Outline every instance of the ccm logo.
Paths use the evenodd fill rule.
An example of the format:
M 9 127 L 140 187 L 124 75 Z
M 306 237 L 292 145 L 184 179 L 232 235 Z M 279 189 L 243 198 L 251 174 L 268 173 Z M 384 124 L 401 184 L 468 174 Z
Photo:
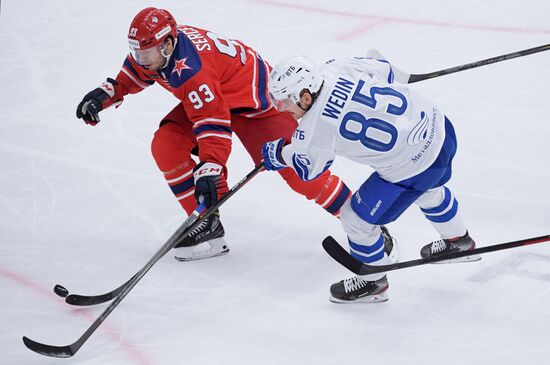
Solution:
M 208 173 L 216 173 L 220 174 L 221 172 L 221 168 L 217 168 L 211 167 L 209 168 L 204 168 L 199 170 L 196 175 L 200 176 Z

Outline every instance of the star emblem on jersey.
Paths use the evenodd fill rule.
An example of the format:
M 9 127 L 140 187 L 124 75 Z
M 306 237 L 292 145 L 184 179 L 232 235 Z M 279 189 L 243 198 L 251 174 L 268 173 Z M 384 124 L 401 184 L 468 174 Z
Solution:
M 191 69 L 193 68 L 187 65 L 186 66 L 187 57 L 184 58 L 179 60 L 177 60 L 175 61 L 175 65 L 173 70 L 172 73 L 176 72 L 178 73 L 178 77 L 180 77 L 183 70 Z

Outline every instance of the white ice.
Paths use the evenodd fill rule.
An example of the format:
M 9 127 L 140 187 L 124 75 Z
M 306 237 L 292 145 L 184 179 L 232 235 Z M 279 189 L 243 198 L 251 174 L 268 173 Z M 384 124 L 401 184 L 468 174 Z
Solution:
M 158 86 L 128 98 L 119 109 L 102 112 L 100 125 L 91 128 L 75 118 L 75 109 L 84 94 L 117 73 L 127 51 L 126 32 L 132 18 L 148 1 L 41 1 L 3 0 L 0 19 L 0 364 L 393 364 L 549 364 L 550 354 L 550 245 L 541 244 L 484 255 L 479 263 L 423 266 L 390 273 L 390 302 L 370 305 L 339 305 L 328 303 L 329 284 L 352 275 L 321 250 L 321 239 L 330 234 L 345 242 L 339 223 L 312 203 L 293 193 L 276 174 L 261 173 L 223 206 L 222 213 L 232 251 L 227 256 L 195 263 L 179 263 L 169 253 L 145 276 L 70 361 L 43 357 L 24 348 L 22 336 L 57 346 L 73 343 L 106 307 L 72 308 L 50 291 L 57 282 L 78 294 L 104 293 L 121 284 L 142 267 L 185 218 L 149 154 L 150 141 L 159 121 L 178 102 Z M 377 48 L 404 71 L 423 73 L 546 44 L 550 34 L 550 2 L 543 0 L 521 1 L 369 1 L 211 0 L 207 1 L 157 1 L 154 5 L 171 10 L 180 23 L 198 26 L 242 40 L 274 64 L 284 57 L 303 53 L 319 61 L 337 56 L 363 55 L 371 48 Z M 549 121 L 550 52 L 544 52 L 427 81 L 411 86 L 434 98 L 455 124 L 460 143 L 451 184 L 472 235 L 482 246 L 550 233 L 550 172 Z M 401 259 L 417 259 L 420 247 L 438 236 L 415 206 L 388 227 L 400 243 Z M 355 190 L 372 170 L 339 158 L 333 168 Z M 237 139 L 229 163 L 231 186 L 254 167 Z

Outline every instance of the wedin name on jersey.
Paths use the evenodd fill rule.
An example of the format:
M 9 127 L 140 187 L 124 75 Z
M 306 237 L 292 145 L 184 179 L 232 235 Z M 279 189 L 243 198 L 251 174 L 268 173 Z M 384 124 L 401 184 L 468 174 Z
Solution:
M 339 77 L 334 86 L 331 92 L 323 109 L 322 115 L 330 118 L 337 119 L 345 106 L 351 92 L 355 86 L 354 82 L 348 80 L 341 77 Z

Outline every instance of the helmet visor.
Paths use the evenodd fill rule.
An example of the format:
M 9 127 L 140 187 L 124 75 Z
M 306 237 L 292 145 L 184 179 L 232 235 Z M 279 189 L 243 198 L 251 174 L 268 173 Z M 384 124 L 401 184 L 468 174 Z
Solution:
M 143 49 L 140 49 L 138 44 L 136 48 L 136 40 L 129 39 L 130 52 L 135 61 L 142 66 L 146 66 L 156 62 L 163 57 L 160 50 L 159 46 L 155 45 L 151 47 Z

